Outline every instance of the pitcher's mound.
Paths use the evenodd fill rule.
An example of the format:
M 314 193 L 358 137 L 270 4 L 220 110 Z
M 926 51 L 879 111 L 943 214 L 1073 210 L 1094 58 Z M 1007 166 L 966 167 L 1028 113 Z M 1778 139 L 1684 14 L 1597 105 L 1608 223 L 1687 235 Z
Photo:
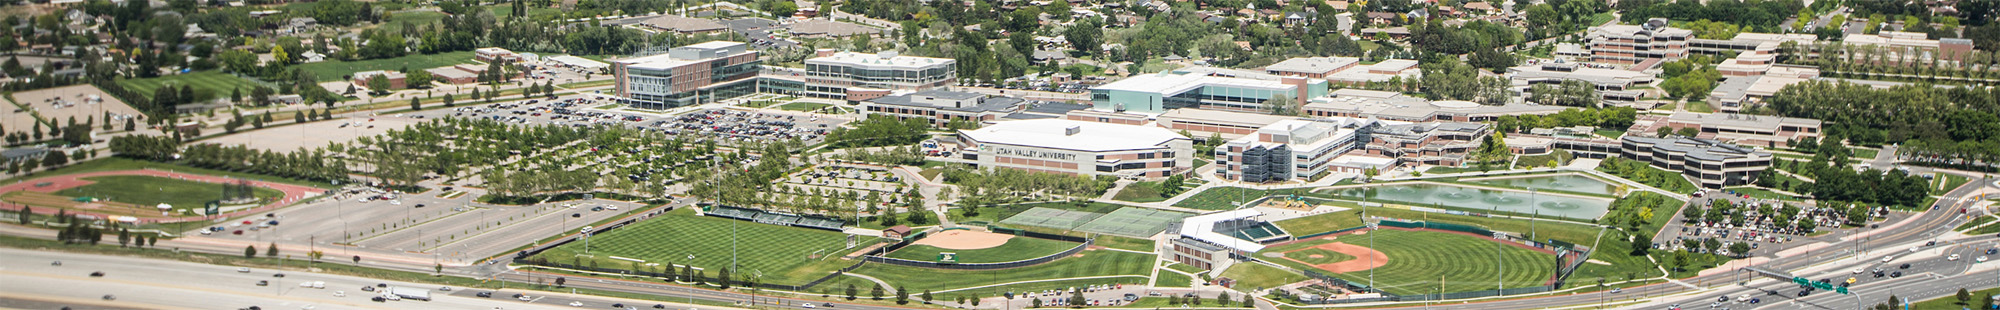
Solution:
M 915 245 L 924 245 L 953 250 L 971 250 L 998 247 L 1016 236 L 1011 235 L 965 230 L 947 230 L 924 238 L 913 243 Z

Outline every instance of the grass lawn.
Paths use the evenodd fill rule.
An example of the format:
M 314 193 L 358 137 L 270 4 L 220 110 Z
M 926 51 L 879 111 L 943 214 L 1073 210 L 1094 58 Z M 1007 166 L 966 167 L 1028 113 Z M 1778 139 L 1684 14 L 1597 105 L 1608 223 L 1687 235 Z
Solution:
M 911 245 L 891 253 L 887 257 L 921 261 L 935 261 L 941 252 L 955 252 L 959 263 L 989 263 L 1008 262 L 1036 258 L 1056 253 L 1076 247 L 1079 243 L 1068 242 L 1036 238 L 1016 237 L 1008 240 L 1005 244 L 991 248 L 971 250 L 954 250 L 925 245 Z
M 1972 309 L 1979 309 L 1989 295 L 2000 294 L 2000 288 L 1991 288 L 1982 290 L 1969 290 L 1970 299 L 1967 304 L 1961 305 L 1955 296 L 1956 290 L 1949 291 L 1953 294 L 1948 294 L 1942 297 L 1917 302 L 1912 304 L 1910 309 L 1919 310 L 1947 310 Z M 1877 298 L 1881 300 L 1872 300 L 1866 302 L 1877 303 L 1886 302 L 1886 298 Z
M 1163 196 L 1161 189 L 1162 181 L 1155 181 L 1153 182 L 1137 182 L 1128 185 L 1112 198 L 1115 200 L 1142 203 L 1163 201 L 1170 197 Z
M 1726 188 L 1726 190 L 1733 191 L 1740 194 L 1748 195 L 1754 198 L 1765 199 L 1772 199 L 1786 201 L 1802 201 L 1801 199 L 1788 195 L 1773 192 L 1767 189 L 1755 187 L 1736 187 Z
M 582 255 L 584 243 L 576 242 L 552 249 L 536 256 L 557 263 L 571 264 L 580 261 L 587 265 L 596 264 L 605 268 L 630 268 L 633 262 L 615 259 L 610 256 L 643 260 L 656 263 L 689 264 L 688 255 L 695 257 L 691 265 L 706 269 L 711 276 L 730 266 L 732 258 L 731 230 L 739 232 L 737 259 L 739 268 L 744 271 L 761 270 L 769 283 L 801 284 L 853 263 L 828 257 L 844 254 L 846 236 L 838 232 L 742 222 L 725 218 L 697 216 L 692 209 L 680 209 L 612 232 L 591 237 L 591 255 Z M 811 258 L 807 256 L 819 250 L 826 250 L 821 258 Z M 863 245 L 873 241 L 864 239 Z
M 778 107 L 779 109 L 793 111 L 812 111 L 831 106 L 829 104 L 813 102 L 795 102 L 787 104 Z
M 1850 147 L 1853 154 L 1851 158 L 1860 159 L 1864 161 L 1871 161 L 1878 156 L 1880 150 L 1876 149 L 1855 147 Z
M 363 71 L 378 70 L 400 70 L 406 67 L 415 70 L 433 68 L 465 63 L 471 63 L 473 52 L 467 51 L 435 54 L 414 54 L 396 58 L 353 61 L 328 61 L 304 64 L 293 66 L 307 71 L 315 76 L 318 81 L 326 82 L 331 81 L 339 81 L 344 76 Z
M 376 30 L 402 32 L 402 23 L 407 21 L 412 26 L 420 27 L 436 23 L 445 17 L 445 13 L 426 11 L 417 11 L 415 12 L 400 12 L 391 15 L 389 21 L 380 25 Z
M 572 89 L 577 88 L 582 88 L 602 86 L 607 86 L 615 84 L 616 80 L 598 80 L 596 81 L 577 82 L 575 83 L 559 84 L 555 85 L 560 88 Z
M 1953 229 L 1956 231 L 1962 231 L 1992 222 L 1997 218 L 1989 216 L 1977 216 L 1962 224 Z
M 1700 113 L 1713 113 L 1714 111 L 1713 107 L 1704 102 L 1688 102 L 1683 105 L 1687 111 L 1691 112 Z
M 1255 263 L 1237 263 L 1222 273 L 1218 278 L 1227 278 L 1236 280 L 1234 288 L 1241 290 L 1246 290 L 1277 287 L 1283 285 L 1307 280 L 1306 276 Z
M 54 194 L 75 197 L 88 196 L 141 206 L 152 206 L 163 203 L 183 208 L 198 208 L 206 203 L 220 198 L 223 184 L 190 181 L 150 176 L 121 175 L 83 178 L 97 183 L 59 191 Z M 259 187 L 254 190 L 255 196 L 261 200 L 283 197 L 283 192 Z
M 1600 25 L 1615 18 L 1611 13 L 1598 13 L 1591 16 L 1590 17 L 1591 22 L 1587 25 L 1592 26 Z
M 1245 203 L 1270 194 L 1270 191 L 1235 187 L 1212 187 L 1185 199 L 1173 206 L 1205 210 L 1229 210 L 1236 209 L 1238 203 Z
M 1327 232 L 1334 230 L 1364 226 L 1358 212 L 1333 212 L 1289 219 L 1272 223 L 1293 236 L 1301 236 Z
M 247 173 L 220 171 L 166 163 L 161 163 L 114 157 L 105 157 L 74 164 L 53 170 L 34 173 L 5 180 L 0 180 L 0 182 L 18 182 L 46 176 L 102 171 L 149 169 L 238 178 L 245 178 L 253 180 L 307 186 L 319 188 L 333 188 L 328 183 L 318 182 Z
M 1935 178 L 1943 185 L 1933 189 L 1932 194 L 1939 194 L 1947 192 L 1969 182 L 1968 178 L 1954 174 L 1940 173 Z
M 2000 233 L 2000 223 L 1995 225 L 1989 225 L 1982 227 L 1966 232 L 1966 234 L 1971 235 L 1979 235 Z
M 1127 237 L 1108 235 L 1099 235 L 1092 245 L 1110 248 L 1149 252 L 1154 251 L 1155 242 L 1150 239 L 1133 238 Z
M 1184 272 L 1190 274 L 1198 274 L 1206 271 L 1190 265 L 1175 263 L 1174 264 L 1168 265 L 1167 268 Z
M 941 290 L 1034 280 L 1093 276 L 1134 275 L 1141 281 L 1149 275 L 1156 255 L 1114 251 L 1082 251 L 1079 256 L 1064 258 L 1038 265 L 996 270 L 950 270 L 881 264 L 868 264 L 851 272 L 880 279 L 892 285 L 900 285 L 914 290 L 927 289 Z M 1093 279 L 1093 283 L 1136 283 L 1103 279 Z
M 1191 287 L 1193 278 L 1189 275 L 1168 271 L 1159 271 L 1155 281 L 1155 287 Z
M 1508 288 L 1541 286 L 1552 276 L 1554 256 L 1536 251 L 1510 246 L 1503 246 L 1489 239 L 1431 231 L 1378 230 L 1371 233 L 1375 249 L 1384 253 L 1389 259 L 1387 264 L 1374 270 L 1374 282 L 1381 289 L 1392 294 L 1413 295 L 1436 291 L 1440 277 L 1447 279 L 1443 285 L 1445 292 L 1474 291 L 1492 289 L 1496 275 Z M 1266 249 L 1264 253 L 1282 252 L 1335 242 L 1366 246 L 1371 243 L 1369 235 L 1345 235 L 1336 240 L 1315 240 Z M 1365 284 L 1370 274 L 1364 272 L 1333 275 Z M 1274 260 L 1272 262 L 1303 270 L 1312 270 L 1317 268 L 1288 260 Z M 1301 255 L 1303 251 L 1290 253 L 1287 257 L 1314 254 L 1343 256 L 1349 260 L 1354 257 L 1326 251 Z M 1495 265 L 1492 255 L 1492 251 L 1500 251 L 1501 262 Z M 1338 262 L 1340 257 L 1325 257 L 1321 263 Z
M 1602 128 L 1592 131 L 1597 135 L 1612 139 L 1617 139 L 1621 137 L 1628 130 L 1620 128 L 1618 129 L 1608 128 Z
M 197 101 L 209 100 L 217 98 L 226 98 L 236 89 L 240 88 L 246 96 L 257 84 L 235 76 L 217 71 L 203 71 L 194 73 L 139 79 L 121 79 L 116 82 L 131 91 L 150 98 L 158 88 L 166 86 L 180 87 L 182 85 L 192 85 Z

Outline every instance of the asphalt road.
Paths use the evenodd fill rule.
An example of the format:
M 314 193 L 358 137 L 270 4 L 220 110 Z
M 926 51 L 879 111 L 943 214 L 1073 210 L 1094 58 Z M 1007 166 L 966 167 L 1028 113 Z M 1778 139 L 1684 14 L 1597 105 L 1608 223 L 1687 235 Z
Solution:
M 171 309 L 236 309 L 255 305 L 268 309 L 555 309 L 572 308 L 566 303 L 578 300 L 600 307 L 614 303 L 653 305 L 657 302 L 595 297 L 561 296 L 566 294 L 537 294 L 551 297 L 528 302 L 504 298 L 477 298 L 467 291 L 441 292 L 434 285 L 396 282 L 296 271 L 281 271 L 286 277 L 273 277 L 273 271 L 259 269 L 244 273 L 232 267 L 153 259 L 37 251 L 6 248 L 0 250 L 0 273 L 7 281 L 0 281 L 0 305 L 46 306 L 51 305 L 84 308 Z M 373 293 L 360 290 L 379 283 L 395 286 L 431 289 L 433 300 L 429 302 L 412 300 L 372 302 Z M 298 287 L 299 282 L 325 281 L 325 289 Z M 105 272 L 103 277 L 87 276 L 95 271 Z M 689 309 L 687 305 L 675 304 L 673 309 Z M 267 286 L 256 286 L 257 281 L 269 281 Z M 103 300 L 106 294 L 115 296 L 115 300 Z M 53 261 L 62 261 L 62 266 L 51 266 Z

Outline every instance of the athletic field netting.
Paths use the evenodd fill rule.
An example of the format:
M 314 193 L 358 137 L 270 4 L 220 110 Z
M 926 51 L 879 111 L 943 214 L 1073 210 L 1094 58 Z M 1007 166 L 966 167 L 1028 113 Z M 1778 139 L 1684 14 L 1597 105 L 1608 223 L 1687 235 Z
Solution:
M 1040 207 L 1036 207 L 1017 214 L 1001 221 L 1002 224 L 1034 226 L 1070 230 L 1105 215 L 1099 213 L 1065 210 Z
M 1113 211 L 1083 225 L 1075 230 L 1087 232 L 1142 238 L 1146 238 L 1165 230 L 1170 223 L 1176 222 L 1193 215 L 1188 213 L 1158 210 L 1149 208 L 1131 207 L 1125 207 Z

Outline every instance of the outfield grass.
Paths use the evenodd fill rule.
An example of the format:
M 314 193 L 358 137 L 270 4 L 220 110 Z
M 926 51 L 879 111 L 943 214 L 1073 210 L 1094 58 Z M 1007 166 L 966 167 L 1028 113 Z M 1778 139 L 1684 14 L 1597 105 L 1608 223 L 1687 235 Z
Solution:
M 1407 295 L 1434 293 L 1439 289 L 1439 279 L 1444 279 L 1444 292 L 1474 291 L 1494 289 L 1496 275 L 1508 288 L 1540 286 L 1553 276 L 1554 256 L 1544 253 L 1512 246 L 1504 246 L 1489 239 L 1450 233 L 1427 231 L 1377 230 L 1365 235 L 1342 235 L 1337 241 L 1319 239 L 1266 249 L 1264 253 L 1280 253 L 1326 243 L 1339 242 L 1366 247 L 1370 245 L 1370 234 L 1375 249 L 1385 254 L 1389 259 L 1386 265 L 1373 270 L 1374 282 L 1381 289 L 1392 294 Z M 1370 273 L 1366 272 L 1334 274 L 1334 276 L 1361 283 L 1368 282 Z M 1302 270 L 1314 270 L 1318 268 L 1288 260 L 1273 259 L 1272 262 Z M 1302 253 L 1314 250 L 1305 250 L 1287 254 L 1297 260 L 1305 257 Z M 1326 251 L 1322 251 L 1314 254 L 1344 256 L 1347 260 L 1354 257 Z M 1321 259 L 1326 263 L 1342 260 L 1338 256 Z M 1499 264 L 1494 263 L 1495 251 L 1499 251 Z M 1495 269 L 1504 268 L 1504 274 Z
M 890 253 L 887 257 L 921 261 L 935 261 L 941 252 L 955 252 L 958 263 L 988 263 L 1009 262 L 1037 258 L 1056 253 L 1076 247 L 1079 243 L 1024 237 L 1016 237 L 1008 240 L 1005 244 L 992 248 L 969 250 L 954 250 L 925 245 L 911 245 Z
M 296 65 L 292 67 L 304 70 L 314 75 L 318 81 L 326 82 L 333 81 L 339 81 L 344 76 L 358 72 L 376 70 L 400 70 L 406 67 L 413 70 L 419 70 L 468 63 L 472 60 L 473 52 L 469 51 L 428 54 L 416 54 L 395 58 L 354 61 L 328 61 Z
M 1596 246 L 1590 259 L 1605 262 L 1606 264 L 1585 263 L 1570 277 L 1574 279 L 1591 279 L 1603 277 L 1611 281 L 1662 276 L 1656 266 L 1644 255 L 1632 255 L 1633 251 L 1625 233 L 1615 230 L 1603 230 L 1595 226 L 1543 221 L 1531 224 L 1528 220 L 1503 218 L 1493 218 L 1432 213 L 1390 208 L 1368 208 L 1369 216 L 1388 217 L 1470 225 L 1494 230 L 1527 234 L 1532 230 L 1538 240 L 1551 238 L 1575 243 L 1586 246 Z M 1656 231 L 1675 214 L 1680 210 L 1676 207 L 1660 206 L 1653 211 L 1654 217 L 1642 231 Z M 1361 210 L 1347 210 L 1329 214 L 1340 214 L 1352 218 L 1359 218 Z M 1600 231 L 1604 232 L 1601 240 L 1597 239 Z M 1660 256 L 1660 261 L 1664 262 L 1666 257 Z M 1294 231 L 1293 235 L 1302 235 Z
M 1239 263 L 1234 265 L 1227 270 L 1222 272 L 1218 278 L 1227 278 L 1235 280 L 1234 289 L 1247 291 L 1252 289 L 1271 288 L 1307 280 L 1304 275 L 1290 272 L 1256 263 Z
M 169 86 L 178 88 L 183 85 L 192 85 L 197 102 L 219 98 L 228 98 L 234 90 L 241 89 L 246 96 L 257 84 L 235 76 L 217 71 L 203 71 L 194 73 L 139 79 L 121 79 L 116 82 L 125 88 L 150 99 L 158 88 Z
M 1192 287 L 1193 278 L 1189 275 L 1168 271 L 1159 271 L 1154 283 L 1156 287 Z
M 584 242 L 573 242 L 535 256 L 552 262 L 568 264 L 580 262 L 587 266 L 594 263 L 603 268 L 631 268 L 632 262 L 609 258 L 615 256 L 656 263 L 689 264 L 688 256 L 693 254 L 692 266 L 705 269 L 710 277 L 729 267 L 733 258 L 742 272 L 762 271 L 766 283 L 801 284 L 853 263 L 830 257 L 846 254 L 845 235 L 838 232 L 743 222 L 719 217 L 696 216 L 691 208 L 683 208 L 602 235 L 592 236 L 590 254 L 583 254 Z M 825 249 L 821 258 L 807 258 L 810 254 Z M 732 229 L 740 237 L 732 243 Z M 875 240 L 863 238 L 862 247 Z
M 898 285 L 913 289 L 927 289 L 944 290 L 1023 281 L 1079 277 L 1125 275 L 1136 276 L 1142 280 L 1150 273 L 1156 255 L 1114 251 L 1097 250 L 1080 252 L 1078 256 L 1064 258 L 1038 265 L 996 270 L 951 270 L 881 264 L 868 264 L 851 272 L 880 279 L 892 285 Z M 1095 279 L 1094 283 L 1136 283 Z
M 1054 202 L 1043 202 L 979 207 L 979 215 L 970 217 L 962 216 L 962 212 L 952 212 L 953 219 L 961 222 L 968 221 L 984 221 L 990 223 L 996 223 L 1030 209 L 1037 207 L 1098 213 L 1103 214 L 1108 213 L 1125 206 L 1113 204 L 1094 202 L 1077 202 L 1058 201 Z
M 1285 257 L 1301 261 L 1310 264 L 1324 264 L 1333 263 L 1355 259 L 1357 257 L 1329 250 L 1313 248 L 1314 249 L 1308 249 L 1285 253 Z M 1315 259 L 1315 255 L 1320 256 Z
M 1289 219 L 1273 222 L 1277 227 L 1294 236 L 1301 236 L 1321 233 L 1348 228 L 1359 227 L 1364 225 L 1358 212 L 1337 212 L 1320 214 Z
M 198 208 L 208 202 L 221 198 L 223 184 L 199 182 L 150 176 L 126 175 L 115 175 L 83 178 L 96 183 L 58 191 L 54 194 L 66 196 L 77 197 L 87 196 L 141 206 L 152 206 L 160 204 L 167 204 L 183 208 Z M 265 200 L 283 197 L 283 192 L 258 186 L 253 193 L 261 200 Z

